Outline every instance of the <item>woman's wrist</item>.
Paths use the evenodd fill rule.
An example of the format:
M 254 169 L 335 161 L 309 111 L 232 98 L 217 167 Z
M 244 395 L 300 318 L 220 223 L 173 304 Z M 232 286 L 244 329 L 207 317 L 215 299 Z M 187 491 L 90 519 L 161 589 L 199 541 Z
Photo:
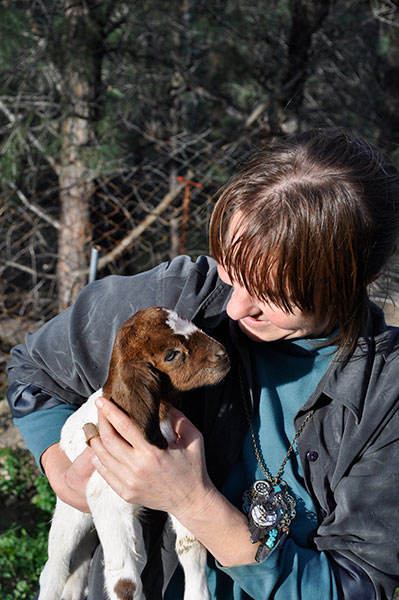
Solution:
M 59 442 L 49 447 L 42 455 L 41 460 L 44 471 L 55 494 L 64 502 L 83 512 L 90 512 L 86 499 L 85 490 L 87 483 L 87 474 L 93 471 L 95 467 L 86 468 L 86 473 L 78 463 L 78 469 L 69 459 L 60 447 Z M 82 461 L 79 456 L 77 461 L 81 463 Z
M 196 498 L 188 505 L 181 505 L 173 514 L 181 524 L 188 528 L 216 559 L 223 567 L 228 567 L 254 563 L 257 545 L 250 542 L 247 517 L 235 507 L 213 486 L 207 486 L 201 492 L 196 494 Z M 228 540 L 234 540 L 234 544 L 228 543 Z

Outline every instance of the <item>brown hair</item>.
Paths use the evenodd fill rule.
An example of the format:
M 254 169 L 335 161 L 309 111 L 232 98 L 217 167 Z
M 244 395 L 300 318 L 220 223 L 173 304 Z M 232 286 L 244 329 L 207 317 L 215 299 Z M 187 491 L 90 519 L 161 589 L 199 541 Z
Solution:
M 327 322 L 327 333 L 339 328 L 335 341 L 346 353 L 352 351 L 368 315 L 367 285 L 380 274 L 394 250 L 399 230 L 399 179 L 397 171 L 389 164 L 378 149 L 360 137 L 338 128 L 313 129 L 312 131 L 272 143 L 253 157 L 244 170 L 223 188 L 212 215 L 210 226 L 211 253 L 226 270 L 230 278 L 246 288 L 249 293 L 263 301 L 271 301 L 290 313 L 294 305 L 305 312 L 314 313 L 320 322 Z M 237 226 L 229 230 L 233 215 L 239 219 Z

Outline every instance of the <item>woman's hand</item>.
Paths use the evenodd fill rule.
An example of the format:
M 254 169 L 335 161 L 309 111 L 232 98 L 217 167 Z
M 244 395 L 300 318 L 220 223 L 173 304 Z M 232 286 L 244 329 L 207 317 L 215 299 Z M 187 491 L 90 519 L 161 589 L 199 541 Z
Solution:
M 98 471 L 113 489 L 128 502 L 171 513 L 206 547 L 221 564 L 228 566 L 254 562 L 256 547 L 250 542 L 247 519 L 243 513 L 230 504 L 224 496 L 218 492 L 210 480 L 206 470 L 202 435 L 184 415 L 175 409 L 171 409 L 171 422 L 178 439 L 165 450 L 161 450 L 146 441 L 141 432 L 126 414 L 110 401 L 100 397 L 96 402 L 99 409 L 99 429 L 101 437 L 91 438 L 90 445 L 95 454 L 94 462 Z M 233 545 L 225 542 L 234 539 Z
M 88 481 L 95 469 L 93 463 L 94 454 L 92 448 L 87 448 L 78 456 L 76 460 L 72 463 L 61 449 L 58 442 L 49 447 L 43 454 L 41 458 L 42 465 L 48 479 L 53 490 L 61 500 L 83 512 L 90 512 L 86 499 L 86 494 L 85 492 Z
M 94 438 L 89 442 L 97 457 L 96 468 L 113 489 L 127 502 L 143 505 L 149 508 L 170 512 L 181 520 L 186 513 L 192 512 L 194 505 L 198 509 L 205 508 L 208 499 L 215 491 L 206 470 L 202 435 L 182 413 L 172 407 L 170 414 L 172 425 L 177 437 L 176 442 L 169 445 L 168 449 L 162 450 L 148 443 L 132 420 L 113 403 L 101 397 L 97 402 L 99 410 L 99 424 L 100 438 Z

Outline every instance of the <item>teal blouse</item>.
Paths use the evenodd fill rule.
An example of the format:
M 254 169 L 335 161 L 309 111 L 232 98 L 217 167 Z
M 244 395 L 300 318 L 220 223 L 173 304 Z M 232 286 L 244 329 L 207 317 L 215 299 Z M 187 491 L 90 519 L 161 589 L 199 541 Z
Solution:
M 271 554 L 261 563 L 225 568 L 210 556 L 208 560 L 208 583 L 212 600 L 266 600 L 270 598 L 278 600 L 295 600 L 317 598 L 336 600 L 338 596 L 333 574 L 325 554 L 312 549 L 307 539 L 317 527 L 317 518 L 312 499 L 305 488 L 300 461 L 295 447 L 285 467 L 282 478 L 286 481 L 296 501 L 296 516 L 292 522 L 290 534 L 282 546 L 277 545 Z M 316 343 L 324 340 L 297 339 L 265 343 L 250 342 L 251 362 L 253 366 L 254 394 L 255 403 L 259 399 L 259 410 L 253 421 L 253 428 L 268 471 L 273 477 L 277 473 L 295 434 L 293 422 L 294 416 L 312 393 L 326 371 L 335 349 L 332 345 L 320 349 Z M 227 481 L 222 493 L 241 510 L 243 493 L 256 479 L 266 479 L 256 459 L 252 438 L 248 433 L 238 462 Z M 171 581 L 165 596 L 169 600 L 183 598 L 183 575 L 178 572 Z M 311 420 L 306 426 L 311 427 Z

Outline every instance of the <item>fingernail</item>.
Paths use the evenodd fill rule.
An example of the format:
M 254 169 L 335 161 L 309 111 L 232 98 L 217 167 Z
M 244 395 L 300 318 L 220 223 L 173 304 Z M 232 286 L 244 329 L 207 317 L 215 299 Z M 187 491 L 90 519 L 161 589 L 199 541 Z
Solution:
M 102 408 L 104 404 L 102 399 L 101 398 L 97 398 L 99 399 L 96 399 L 95 403 L 97 407 L 97 408 L 101 409 Z

